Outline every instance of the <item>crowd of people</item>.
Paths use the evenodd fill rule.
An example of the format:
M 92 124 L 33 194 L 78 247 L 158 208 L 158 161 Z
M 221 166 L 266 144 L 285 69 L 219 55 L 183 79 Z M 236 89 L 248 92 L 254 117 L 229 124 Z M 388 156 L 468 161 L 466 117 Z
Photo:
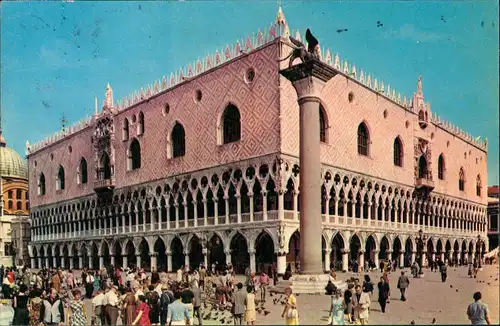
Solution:
M 2 288 L 2 298 L 11 300 L 14 311 L 12 325 L 52 326 L 61 325 L 79 326 L 90 325 L 188 325 L 196 322 L 201 326 L 204 320 L 214 320 L 219 324 L 255 324 L 258 314 L 269 314 L 264 305 L 269 295 L 269 286 L 276 283 L 277 277 L 263 272 L 258 274 L 250 272 L 249 268 L 245 271 L 246 277 L 244 284 L 236 281 L 236 275 L 231 264 L 217 271 L 206 269 L 203 265 L 196 269 L 179 268 L 173 276 L 166 273 L 153 270 L 149 277 L 144 269 L 132 268 L 123 270 L 112 266 L 98 270 L 83 269 L 80 276 L 76 277 L 72 270 L 54 269 L 43 269 L 35 272 L 27 268 L 0 268 L 0 276 L 4 281 Z M 287 324 L 294 325 L 298 324 L 297 302 L 290 288 L 286 288 L 284 297 L 279 298 L 284 307 L 282 316 Z M 91 310 L 86 308 L 84 298 L 91 302 Z

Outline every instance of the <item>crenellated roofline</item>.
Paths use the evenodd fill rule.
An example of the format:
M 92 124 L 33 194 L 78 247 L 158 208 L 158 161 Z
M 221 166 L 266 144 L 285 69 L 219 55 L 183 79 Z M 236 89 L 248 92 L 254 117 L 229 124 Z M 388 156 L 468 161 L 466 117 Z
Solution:
M 239 40 L 234 44 L 228 44 L 221 51 L 217 50 L 212 55 L 208 55 L 204 58 L 194 61 L 170 74 L 169 79 L 165 76 L 151 84 L 143 87 L 113 104 L 112 100 L 113 111 L 117 113 L 131 108 L 141 103 L 168 91 L 182 84 L 190 82 L 193 78 L 213 70 L 237 58 L 246 56 L 279 39 L 281 41 L 286 39 L 293 34 L 298 41 L 302 39 L 299 31 L 291 30 L 280 7 L 275 22 L 271 24 L 268 28 L 260 29 L 255 33 Z M 413 98 L 408 99 L 389 85 L 385 86 L 384 81 L 380 81 L 369 73 L 365 74 L 362 69 L 358 72 L 355 64 L 350 65 L 347 59 L 342 60 L 337 53 L 333 58 L 331 50 L 322 48 L 320 53 L 325 53 L 325 57 L 321 56 L 321 60 L 335 69 L 342 75 L 373 91 L 409 112 L 417 113 L 414 107 Z M 52 145 L 93 125 L 93 121 L 97 115 L 93 117 L 87 116 L 73 125 L 31 145 L 26 141 L 26 153 L 28 157 L 45 148 Z M 435 126 L 448 132 L 487 153 L 487 139 L 481 140 L 462 130 L 450 122 L 440 118 L 437 114 L 432 114 L 430 120 Z M 426 106 L 431 106 L 427 102 Z M 419 83 L 421 88 L 421 79 Z

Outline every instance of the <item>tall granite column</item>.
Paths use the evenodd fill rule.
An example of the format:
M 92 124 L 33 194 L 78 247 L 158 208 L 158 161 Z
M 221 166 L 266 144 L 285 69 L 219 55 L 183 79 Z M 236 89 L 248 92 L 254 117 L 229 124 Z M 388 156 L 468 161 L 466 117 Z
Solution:
M 300 258 L 301 274 L 323 274 L 322 253 L 322 239 L 321 235 L 322 227 L 321 204 L 321 180 L 320 141 L 320 117 L 319 113 L 320 99 L 320 94 L 326 82 L 338 73 L 334 69 L 316 59 L 279 71 L 283 76 L 290 80 L 297 93 L 299 107 L 300 159 L 300 217 Z

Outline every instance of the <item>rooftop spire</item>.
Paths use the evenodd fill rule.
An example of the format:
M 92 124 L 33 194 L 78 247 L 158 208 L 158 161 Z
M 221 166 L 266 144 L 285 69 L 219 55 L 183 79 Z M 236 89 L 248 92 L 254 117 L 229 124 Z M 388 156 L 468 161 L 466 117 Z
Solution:
M 105 107 L 109 108 L 113 107 L 113 91 L 109 83 L 109 81 L 106 88 L 106 90 Z
M 286 20 L 283 12 L 281 6 L 281 1 L 278 1 L 278 5 L 279 5 L 278 11 L 276 19 L 276 24 L 279 25 L 286 25 Z
M 98 104 L 98 100 L 96 96 L 95 99 L 95 115 L 96 117 L 99 113 Z
M 418 79 L 417 86 L 417 94 L 422 95 L 423 95 L 422 88 L 422 76 L 420 75 Z

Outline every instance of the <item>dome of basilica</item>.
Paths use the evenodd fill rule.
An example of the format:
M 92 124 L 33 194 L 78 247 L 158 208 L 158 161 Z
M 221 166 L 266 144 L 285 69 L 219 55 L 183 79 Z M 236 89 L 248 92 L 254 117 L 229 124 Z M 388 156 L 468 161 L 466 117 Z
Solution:
M 0 176 L 5 177 L 21 179 L 28 180 L 28 168 L 27 163 L 17 152 L 12 149 L 8 147 L 6 141 L 0 133 Z

